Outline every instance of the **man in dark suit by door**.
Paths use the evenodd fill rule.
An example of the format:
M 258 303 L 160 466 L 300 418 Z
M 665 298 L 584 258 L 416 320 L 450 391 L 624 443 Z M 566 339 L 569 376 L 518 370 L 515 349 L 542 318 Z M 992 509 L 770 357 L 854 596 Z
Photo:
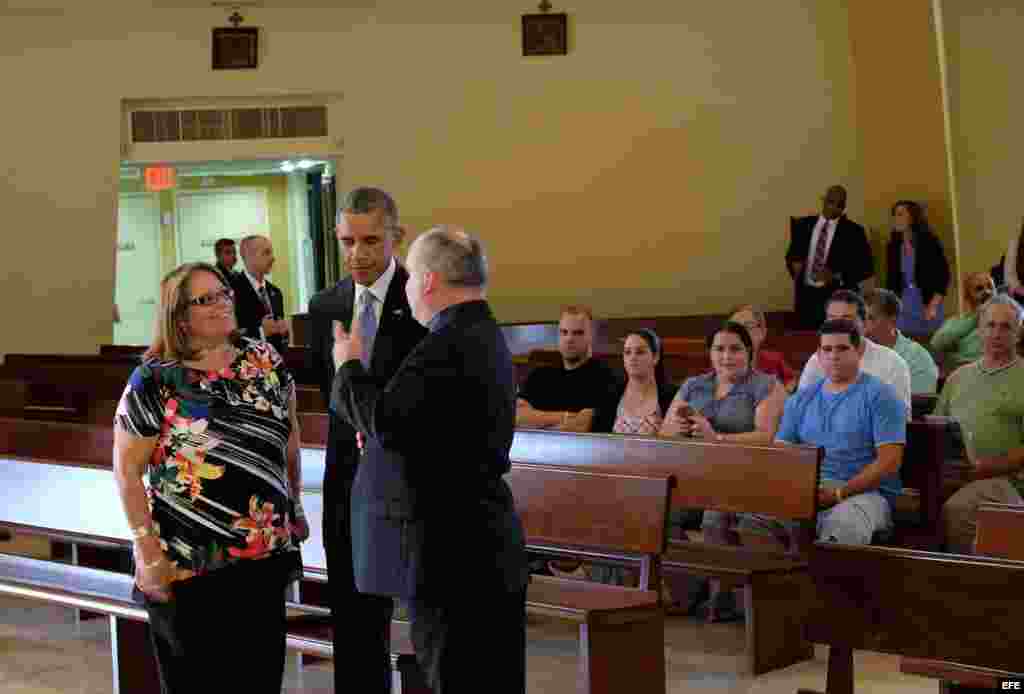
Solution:
M 325 402 L 329 402 L 336 369 L 332 357 L 334 320 L 348 326 L 354 322 L 375 322 L 375 336 L 367 347 L 368 375 L 382 388 L 426 331 L 411 314 L 405 293 L 408 274 L 394 255 L 404 233 L 399 225 L 397 205 L 385 191 L 372 188 L 356 188 L 341 202 L 335 232 L 350 275 L 335 285 L 315 294 L 309 305 L 312 328 L 311 356 Z M 330 606 L 334 623 L 335 673 L 335 692 L 390 692 L 391 674 L 389 646 L 393 599 L 358 593 L 353 576 L 350 517 L 352 485 L 360 459 L 354 429 L 331 410 L 324 488 L 323 531 L 329 577 Z
M 429 686 L 438 694 L 474 694 L 481 691 L 520 694 L 525 693 L 525 598 L 528 575 L 523 528 L 504 476 L 509 470 L 515 420 L 515 377 L 510 351 L 485 298 L 489 270 L 480 242 L 461 230 L 440 227 L 424 233 L 409 249 L 406 293 L 415 318 L 430 330 L 383 388 L 358 360 L 364 345 L 363 326 L 357 322 L 348 335 L 339 323 L 335 329 L 334 358 L 337 366 L 332 403 L 340 415 L 362 434 L 365 452 L 353 488 L 353 542 L 356 585 L 363 592 L 409 599 L 413 645 Z M 481 681 L 481 663 L 486 673 L 486 685 Z
M 288 344 L 289 327 L 284 317 L 283 296 L 281 290 L 267 279 L 274 263 L 273 247 L 270 240 L 262 236 L 254 235 L 243 238 L 239 246 L 245 270 L 228 277 L 235 294 L 235 310 L 238 327 L 246 337 L 254 339 L 267 339 L 282 356 Z
M 834 291 L 841 289 L 859 291 L 861 283 L 875 274 L 873 255 L 864 228 L 845 217 L 847 191 L 842 186 L 834 185 L 825 192 L 821 214 L 791 219 L 791 240 L 786 256 L 787 269 L 794 282 L 796 311 L 799 329 L 817 330 L 825 320 L 825 305 Z

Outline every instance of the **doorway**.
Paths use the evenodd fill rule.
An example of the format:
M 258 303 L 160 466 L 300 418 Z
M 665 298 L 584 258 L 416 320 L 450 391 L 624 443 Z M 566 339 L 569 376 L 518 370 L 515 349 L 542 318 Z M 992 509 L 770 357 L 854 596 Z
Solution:
M 148 344 L 152 338 L 159 278 L 184 262 L 216 262 L 215 243 L 220 239 L 233 239 L 237 244 L 248 235 L 261 235 L 270 238 L 276 260 L 269 278 L 283 293 L 286 316 L 306 312 L 312 295 L 324 286 L 324 244 L 334 244 L 333 232 L 325 238 L 324 212 L 319 203 L 321 186 L 333 189 L 332 164 L 325 160 L 298 158 L 291 160 L 262 160 L 174 163 L 161 165 L 161 169 L 174 168 L 171 184 L 158 192 L 146 192 L 145 163 L 122 162 L 120 187 L 119 248 L 127 249 L 118 253 L 116 295 L 122 322 L 115 324 L 114 338 L 117 344 Z M 132 301 L 135 296 L 151 302 L 148 309 L 122 303 Z M 244 270 L 241 256 L 233 271 Z M 333 194 L 324 198 L 333 205 Z
M 151 193 L 124 193 L 119 196 L 115 299 L 121 319 L 114 324 L 114 344 L 149 345 L 153 340 L 158 299 L 158 284 L 152 280 L 160 275 L 160 209 L 159 196 Z

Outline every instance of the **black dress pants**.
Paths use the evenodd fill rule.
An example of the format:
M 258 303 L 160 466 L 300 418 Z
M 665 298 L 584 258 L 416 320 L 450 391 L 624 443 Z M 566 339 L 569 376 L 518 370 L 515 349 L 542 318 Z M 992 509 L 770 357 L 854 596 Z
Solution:
M 526 594 L 524 590 L 511 593 L 474 594 L 452 599 L 449 604 L 431 604 L 416 600 L 410 601 L 411 633 L 417 661 L 429 686 L 435 694 L 477 694 L 485 691 L 491 694 L 526 694 L 526 613 L 525 608 Z
M 386 694 L 391 691 L 392 673 L 390 654 L 390 631 L 393 608 L 393 598 L 360 593 L 356 588 L 353 568 L 350 512 L 352 484 L 356 467 L 340 463 L 327 469 L 324 488 L 323 536 L 329 577 L 328 591 L 333 627 L 335 693 L 354 692 L 370 694 Z
M 803 276 L 801 275 L 795 291 L 795 312 L 799 330 L 818 330 L 821 326 L 825 319 L 827 302 L 832 293 L 838 289 L 838 285 L 828 285 L 824 287 L 814 287 L 806 285 Z
M 158 603 L 141 596 L 149 614 L 152 643 L 164 694 L 217 694 L 237 691 L 249 694 L 280 694 L 286 653 L 285 584 L 292 579 L 298 561 L 293 555 L 256 561 L 247 561 L 172 585 L 172 596 L 170 602 Z

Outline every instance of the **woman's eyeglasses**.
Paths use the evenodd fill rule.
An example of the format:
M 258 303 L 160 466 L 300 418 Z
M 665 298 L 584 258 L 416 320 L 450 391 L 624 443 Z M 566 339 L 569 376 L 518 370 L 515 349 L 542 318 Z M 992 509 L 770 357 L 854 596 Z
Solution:
M 218 291 L 212 292 L 190 299 L 188 303 L 193 306 L 209 306 L 217 304 L 222 300 L 233 302 L 234 298 L 234 290 L 227 288 Z

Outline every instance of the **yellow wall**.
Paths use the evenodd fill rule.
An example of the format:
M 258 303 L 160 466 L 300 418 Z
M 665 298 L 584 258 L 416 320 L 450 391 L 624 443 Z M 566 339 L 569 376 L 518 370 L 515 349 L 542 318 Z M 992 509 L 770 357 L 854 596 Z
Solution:
M 554 307 L 568 300 L 588 300 L 604 316 L 704 313 L 755 297 L 769 309 L 788 308 L 792 290 L 783 270 L 788 215 L 813 208 L 826 185 L 839 181 L 851 188 L 850 216 L 863 214 L 863 174 L 854 100 L 845 0 L 693 3 L 594 1 L 573 14 L 569 57 L 527 59 L 519 55 L 519 15 L 530 8 L 510 0 L 481 3 L 422 3 L 412 0 L 382 0 L 371 10 L 255 9 L 245 14 L 264 31 L 262 66 L 255 72 L 222 73 L 209 70 L 209 29 L 224 22 L 222 10 L 150 10 L 125 1 L 101 0 L 63 14 L 20 12 L 0 20 L 0 81 L 4 86 L 3 166 L 0 200 L 9 234 L 0 268 L 0 292 L 9 321 L 32 328 L 3 332 L 0 351 L 87 350 L 109 341 L 122 99 L 279 96 L 290 93 L 344 92 L 340 108 L 331 110 L 331 136 L 345 138 L 339 188 L 367 182 L 393 190 L 414 232 L 436 222 L 458 222 L 479 232 L 489 246 L 494 274 L 491 298 L 502 321 L 551 318 Z M 37 322 L 40 315 L 62 316 L 60 320 Z
M 961 262 L 963 272 L 986 271 L 1005 253 L 1009 239 L 1019 233 L 1024 209 L 1021 199 L 1022 164 L 1024 160 L 1024 139 L 1021 123 L 1024 112 L 1024 92 L 1021 88 L 1020 40 L 1024 33 L 1024 10 L 1018 0 L 942 0 L 948 58 L 953 145 L 957 183 Z
M 886 265 L 885 246 L 891 236 L 890 209 L 897 200 L 908 199 L 925 204 L 930 223 L 943 245 L 955 277 L 956 261 L 952 216 L 952 198 L 947 165 L 939 58 L 932 14 L 932 0 L 858 0 L 850 4 L 850 41 L 855 68 L 853 81 L 864 176 L 864 226 L 870 227 L 880 286 L 884 286 Z M 946 313 L 957 311 L 957 288 L 951 284 L 946 303 Z

